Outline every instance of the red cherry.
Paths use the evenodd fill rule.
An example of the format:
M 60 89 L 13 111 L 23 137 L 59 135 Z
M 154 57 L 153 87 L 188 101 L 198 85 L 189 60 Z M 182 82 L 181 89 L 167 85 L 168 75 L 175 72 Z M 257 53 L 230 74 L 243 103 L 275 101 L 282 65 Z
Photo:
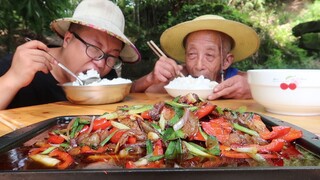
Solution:
M 285 90 L 289 87 L 288 84 L 285 83 L 281 83 L 280 86 L 281 89 Z
M 289 89 L 293 90 L 297 88 L 295 87 L 297 87 L 295 83 L 290 83 L 289 85 Z

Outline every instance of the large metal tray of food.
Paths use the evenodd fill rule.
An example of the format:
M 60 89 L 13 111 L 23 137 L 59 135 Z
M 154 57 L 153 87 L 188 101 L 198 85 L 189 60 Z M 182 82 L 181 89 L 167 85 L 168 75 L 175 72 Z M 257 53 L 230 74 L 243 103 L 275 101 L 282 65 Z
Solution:
M 86 179 L 90 178 L 101 179 L 140 179 L 144 178 L 149 179 L 175 179 L 183 177 L 185 179 L 249 179 L 255 178 L 260 179 L 318 179 L 320 176 L 320 162 L 319 158 L 320 152 L 320 141 L 318 136 L 299 127 L 275 118 L 254 113 L 248 113 L 252 116 L 259 116 L 268 129 L 272 130 L 272 128 L 278 126 L 285 127 L 289 127 L 303 133 L 302 137 L 295 140 L 292 144 L 310 156 L 297 164 L 292 163 L 288 166 L 278 165 L 278 162 L 274 162 L 274 166 L 261 166 L 257 165 L 247 166 L 242 166 L 243 162 L 248 162 L 252 164 L 253 160 L 243 161 L 233 160 L 237 165 L 236 167 L 231 164 L 224 166 L 217 166 L 213 167 L 205 166 L 200 167 L 191 165 L 178 167 L 174 166 L 155 167 L 129 168 L 110 167 L 102 168 L 80 168 L 74 165 L 72 166 L 77 168 L 54 169 L 38 168 L 34 168 L 27 169 L 23 168 L 25 161 L 28 157 L 29 151 L 23 153 L 19 148 L 24 147 L 40 140 L 47 136 L 52 129 L 58 126 L 66 126 L 75 119 L 82 116 L 64 116 L 52 118 L 20 129 L 0 137 L 0 179 L 60 179 Z M 102 115 L 88 115 L 87 118 L 96 118 Z M 171 106 L 178 102 L 171 102 Z M 234 116 L 233 111 L 229 115 Z M 139 117 L 143 116 L 140 113 Z M 190 144 L 186 143 L 190 147 Z

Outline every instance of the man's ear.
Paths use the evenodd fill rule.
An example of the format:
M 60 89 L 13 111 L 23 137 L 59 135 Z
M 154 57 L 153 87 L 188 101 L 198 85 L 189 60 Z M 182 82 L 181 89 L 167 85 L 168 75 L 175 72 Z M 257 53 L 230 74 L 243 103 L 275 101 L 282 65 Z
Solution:
M 226 57 L 223 62 L 224 62 L 223 66 L 223 70 L 225 70 L 232 65 L 234 58 L 233 54 L 229 53 L 228 53 Z
M 68 30 L 65 34 L 63 42 L 63 46 L 64 48 L 68 46 L 71 40 L 73 35 L 72 36 L 72 32 L 71 34 Z

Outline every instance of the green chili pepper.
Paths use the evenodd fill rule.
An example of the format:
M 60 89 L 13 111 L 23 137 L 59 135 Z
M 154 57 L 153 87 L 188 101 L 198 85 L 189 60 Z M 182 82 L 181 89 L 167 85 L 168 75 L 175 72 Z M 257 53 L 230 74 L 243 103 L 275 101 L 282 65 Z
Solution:
M 168 159 L 174 159 L 176 156 L 176 142 L 174 141 L 170 141 L 168 146 L 165 152 L 165 158 Z
M 67 143 L 64 143 L 60 144 L 60 147 L 65 148 L 69 148 L 70 146 L 71 145 Z
M 182 141 L 185 145 L 191 154 L 198 156 L 209 157 L 211 157 L 214 156 L 203 151 L 205 150 L 204 148 L 193 143 L 192 144 L 185 141 Z
M 180 95 L 176 97 L 171 101 L 175 102 L 179 102 L 177 101 L 182 97 Z
M 81 124 L 90 124 L 92 122 L 90 120 L 84 119 L 80 119 L 79 122 Z
M 219 115 L 223 115 L 224 113 L 221 107 L 217 106 L 216 109 L 219 114 Z
M 129 109 L 128 114 L 138 114 L 149 110 L 153 109 L 153 105 L 142 105 L 144 106 L 140 106 L 135 108 Z
M 236 123 L 233 123 L 233 127 L 237 130 L 241 131 L 248 134 L 255 136 L 259 136 L 259 134 L 255 131 L 240 125 Z
M 110 134 L 108 135 L 106 139 L 103 140 L 100 144 L 100 146 L 103 146 L 113 137 L 115 133 L 119 131 L 120 130 L 116 130 L 114 131 Z
M 185 134 L 186 133 L 182 133 L 184 132 L 180 130 L 176 131 L 174 131 L 172 127 L 168 127 L 170 128 L 165 129 L 163 135 L 163 140 L 166 141 L 175 140 L 179 138 L 184 138 Z
M 148 158 L 148 161 L 153 162 L 151 161 L 156 161 L 161 159 L 165 156 L 164 155 L 161 155 L 157 156 L 152 156 Z
M 154 123 L 151 123 L 151 126 L 160 133 L 162 132 L 161 127 L 158 125 Z
M 41 154 L 45 155 L 48 154 L 53 151 L 56 147 L 52 146 L 50 147 L 41 153 Z
M 181 155 L 183 153 L 182 148 L 182 140 L 179 138 L 177 141 L 176 146 L 176 150 L 178 155 Z
M 220 155 L 220 150 L 219 143 L 216 137 L 212 136 L 208 136 L 207 141 L 206 139 L 206 144 L 208 151 L 207 149 L 208 153 L 209 153 L 213 155 Z
M 72 126 L 71 131 L 70 137 L 73 138 L 74 138 L 77 128 L 78 127 L 80 118 L 76 118 Z
M 146 141 L 146 147 L 147 155 L 150 154 L 154 153 L 153 152 L 153 148 L 152 143 L 149 139 Z
M 180 103 L 173 101 L 167 101 L 164 103 L 171 105 L 169 106 L 181 108 L 184 107 L 191 107 L 191 105 Z
M 79 125 L 76 129 L 76 133 L 82 130 L 84 126 L 84 124 L 79 124 Z
M 184 114 L 184 110 L 183 108 L 173 107 L 175 112 L 175 114 L 173 118 L 169 120 L 168 124 L 171 126 L 172 126 L 178 122 L 183 115 Z
M 97 118 L 101 118 L 110 119 L 114 119 L 118 118 L 118 114 L 116 112 L 108 113 L 107 112 L 102 115 Z
M 195 111 L 199 109 L 200 108 L 196 106 L 193 106 L 189 107 L 190 112 L 191 111 Z

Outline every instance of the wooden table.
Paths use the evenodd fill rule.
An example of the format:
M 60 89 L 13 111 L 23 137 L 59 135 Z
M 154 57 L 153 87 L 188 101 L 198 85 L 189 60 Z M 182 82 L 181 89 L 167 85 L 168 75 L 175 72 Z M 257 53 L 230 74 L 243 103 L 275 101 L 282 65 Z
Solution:
M 134 93 L 136 94 L 131 94 L 123 101 L 118 103 L 105 105 L 78 105 L 72 104 L 68 102 L 59 102 L 47 104 L 13 109 L 5 110 L 0 110 L 0 116 L 6 119 L 12 119 L 21 122 L 25 126 L 41 121 L 55 117 L 61 116 L 76 115 L 85 115 L 102 114 L 105 112 L 111 112 L 115 110 L 117 106 L 124 105 L 149 104 L 153 104 L 160 101 L 172 99 L 169 95 L 165 94 L 156 94 Z M 216 100 L 211 102 L 223 108 L 227 108 L 236 109 L 242 106 L 247 106 L 247 111 L 259 113 L 269 116 L 274 117 L 298 126 L 318 135 L 320 135 L 320 116 L 288 116 L 269 113 L 265 111 L 263 107 L 253 100 Z M 8 133 L 12 131 L 10 128 L 0 123 L 0 136 Z

